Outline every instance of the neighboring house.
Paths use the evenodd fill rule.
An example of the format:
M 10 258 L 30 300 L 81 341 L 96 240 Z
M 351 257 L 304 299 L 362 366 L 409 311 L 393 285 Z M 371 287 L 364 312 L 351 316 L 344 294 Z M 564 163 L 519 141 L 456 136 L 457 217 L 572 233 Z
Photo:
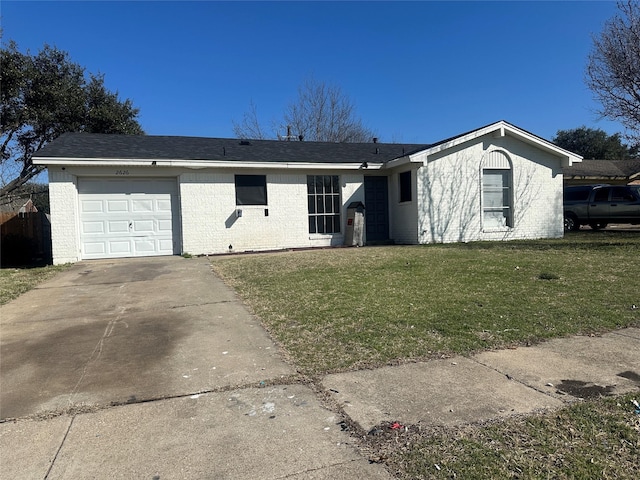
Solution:
M 84 259 L 179 254 L 209 254 L 344 245 L 347 208 L 353 202 L 365 203 L 365 240 L 368 244 L 390 242 L 403 244 L 563 237 L 562 170 L 582 158 L 507 122 L 501 121 L 432 145 L 327 143 L 156 136 L 136 136 L 71 133 L 63 135 L 36 153 L 32 161 L 49 169 L 54 264 Z
M 617 185 L 636 184 L 640 184 L 640 159 L 628 160 L 590 160 L 584 159 L 581 163 L 566 167 L 563 169 L 565 185 L 607 184 Z
M 38 212 L 38 210 L 31 198 L 17 197 L 8 197 L 8 198 L 0 200 L 0 213 L 4 216 L 9 217 L 15 215 Z

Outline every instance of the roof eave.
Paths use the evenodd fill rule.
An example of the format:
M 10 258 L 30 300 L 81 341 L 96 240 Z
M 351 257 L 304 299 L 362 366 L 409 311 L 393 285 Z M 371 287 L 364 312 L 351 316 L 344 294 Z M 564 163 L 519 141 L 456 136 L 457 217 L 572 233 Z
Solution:
M 566 179 L 594 180 L 627 180 L 633 177 L 622 176 L 618 176 L 596 175 L 569 175 L 565 174 L 562 176 Z
M 320 169 L 335 170 L 358 170 L 362 169 L 373 170 L 380 170 L 384 164 L 380 163 L 366 162 L 366 168 L 362 162 L 336 163 L 314 162 L 271 162 L 249 161 L 215 160 L 156 159 L 151 158 L 139 159 L 86 158 L 64 157 L 33 157 L 32 162 L 37 165 L 80 166 L 103 166 L 174 167 L 193 168 L 197 169 L 208 168 L 230 168 L 253 169 L 311 169 L 316 170 Z

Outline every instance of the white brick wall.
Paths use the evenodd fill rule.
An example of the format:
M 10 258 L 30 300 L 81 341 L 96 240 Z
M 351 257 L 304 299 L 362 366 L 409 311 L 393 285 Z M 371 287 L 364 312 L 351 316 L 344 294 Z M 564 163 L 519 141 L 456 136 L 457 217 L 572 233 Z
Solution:
M 76 177 L 58 167 L 49 167 L 49 187 L 53 264 L 72 263 L 78 261 L 80 257 L 78 222 L 78 200 L 76 182 Z
M 419 217 L 420 243 L 545 238 L 557 238 L 563 236 L 562 201 L 562 177 L 559 160 L 549 154 L 509 137 L 496 138 L 485 137 L 470 145 L 430 157 L 419 170 L 418 195 L 423 205 Z M 504 152 L 512 161 L 514 227 L 495 230 L 485 229 L 482 221 L 481 198 L 481 172 L 483 160 L 488 153 L 497 150 Z
M 231 251 L 236 252 L 337 245 L 344 243 L 344 234 L 322 235 L 312 235 L 308 233 L 307 174 L 327 174 L 332 172 L 321 171 L 315 172 L 280 172 L 251 170 L 250 174 L 267 175 L 267 206 L 235 206 L 235 171 L 226 170 L 217 172 L 203 171 L 184 173 L 179 177 L 182 215 L 183 251 L 192 254 L 213 254 Z M 353 201 L 364 201 L 363 180 L 362 175 L 342 174 L 341 178 L 343 208 L 342 217 L 343 233 L 345 227 L 346 205 Z M 236 209 L 242 210 L 242 216 L 236 217 Z

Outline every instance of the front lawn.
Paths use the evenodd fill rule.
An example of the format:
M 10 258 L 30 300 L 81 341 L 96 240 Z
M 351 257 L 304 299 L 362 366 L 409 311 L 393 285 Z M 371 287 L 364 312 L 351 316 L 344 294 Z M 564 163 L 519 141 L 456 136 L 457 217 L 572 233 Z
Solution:
M 600 232 L 578 232 L 560 240 L 525 241 L 416 246 L 401 246 L 331 249 L 219 257 L 212 258 L 213 269 L 234 287 L 285 349 L 301 372 L 312 375 L 375 366 L 412 359 L 424 359 L 535 342 L 548 338 L 583 333 L 597 333 L 640 323 L 640 234 L 604 231 Z

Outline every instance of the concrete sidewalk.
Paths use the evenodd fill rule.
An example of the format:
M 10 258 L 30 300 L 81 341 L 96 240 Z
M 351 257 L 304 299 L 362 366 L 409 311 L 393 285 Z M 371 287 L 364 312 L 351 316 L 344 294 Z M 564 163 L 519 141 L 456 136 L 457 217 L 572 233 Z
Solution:
M 481 421 L 516 414 L 528 413 L 543 409 L 558 408 L 582 398 L 619 394 L 640 389 L 640 328 L 629 328 L 598 336 L 583 336 L 551 340 L 536 346 L 480 353 L 471 357 L 457 357 L 385 368 L 330 375 L 324 378 L 322 383 L 349 416 L 366 431 L 384 422 L 397 421 L 402 424 L 451 425 Z
M 0 470 L 2 477 L 27 479 L 126 478 L 343 479 L 362 478 L 381 479 L 392 478 L 381 465 L 371 464 L 358 452 L 358 440 L 340 428 L 344 413 L 361 427 L 361 434 L 385 422 L 431 425 L 452 425 L 559 407 L 583 398 L 640 390 L 640 328 L 628 328 L 601 336 L 558 339 L 535 346 L 327 376 L 312 390 L 280 356 L 278 349 L 234 295 L 211 271 L 206 259 L 167 258 L 83 263 L 0 308 L 0 339 L 3 357 L 0 366 L 0 410 L 5 421 L 0 424 Z

